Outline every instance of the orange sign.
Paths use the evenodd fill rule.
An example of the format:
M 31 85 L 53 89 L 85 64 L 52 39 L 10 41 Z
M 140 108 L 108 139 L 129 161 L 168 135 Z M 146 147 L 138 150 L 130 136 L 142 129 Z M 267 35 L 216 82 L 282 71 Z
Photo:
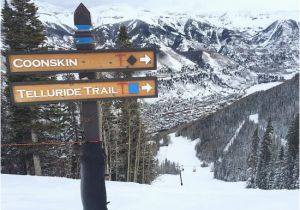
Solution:
M 152 49 L 134 49 L 132 50 L 105 50 L 83 51 L 52 51 L 46 52 L 24 53 L 16 53 L 10 52 L 7 57 L 8 69 L 9 73 L 14 74 L 52 73 L 81 72 L 128 70 L 153 70 L 157 67 L 155 51 Z
M 19 104 L 46 103 L 56 102 L 73 101 L 94 100 L 124 98 L 138 98 L 157 97 L 157 82 L 156 78 L 149 78 L 146 77 L 142 78 L 136 78 L 113 80 L 105 81 L 101 80 L 83 81 L 84 80 L 76 81 L 67 81 L 55 82 L 51 81 L 46 84 L 41 82 L 23 83 L 13 83 L 11 88 L 13 98 L 13 102 L 17 105 Z

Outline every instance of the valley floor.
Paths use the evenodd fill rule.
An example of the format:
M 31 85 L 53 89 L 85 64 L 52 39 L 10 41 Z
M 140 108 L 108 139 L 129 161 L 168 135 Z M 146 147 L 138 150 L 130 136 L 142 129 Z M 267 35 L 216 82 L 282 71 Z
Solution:
M 213 175 L 208 167 L 202 168 L 196 165 L 197 158 L 193 158 L 195 153 L 191 154 L 193 150 L 194 142 L 188 142 L 185 138 L 172 136 L 172 144 L 159 152 L 159 158 L 163 158 L 164 154 L 171 159 L 175 158 L 185 168 L 182 173 L 183 181 L 183 186 L 180 185 L 180 180 L 179 175 L 162 175 L 155 180 L 152 185 L 144 185 L 132 183 L 111 182 L 107 182 L 107 187 L 108 201 L 112 201 L 108 206 L 108 210 L 298 210 L 299 206 L 299 190 L 273 190 L 269 191 L 249 189 L 245 189 L 245 183 L 241 182 L 231 183 L 213 179 Z M 82 210 L 80 195 L 80 181 L 65 178 L 7 175 L 1 174 L 2 188 L 2 193 L 1 210 Z M 188 163 L 184 157 L 190 158 Z M 192 172 L 195 167 L 197 172 Z

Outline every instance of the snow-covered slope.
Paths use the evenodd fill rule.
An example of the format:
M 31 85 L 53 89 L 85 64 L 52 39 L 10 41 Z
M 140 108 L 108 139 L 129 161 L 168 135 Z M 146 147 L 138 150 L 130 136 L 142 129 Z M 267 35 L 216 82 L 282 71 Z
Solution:
M 174 161 L 177 161 L 184 165 L 185 170 L 182 172 L 183 186 L 180 185 L 179 175 L 162 175 L 150 185 L 145 185 L 132 183 L 110 182 L 106 182 L 108 198 L 111 202 L 108 206 L 109 210 L 173 210 L 242 210 L 281 210 L 285 209 L 292 210 L 298 210 L 299 206 L 298 190 L 267 190 L 245 189 L 244 182 L 239 182 L 231 183 L 213 179 L 213 175 L 208 168 L 202 168 L 198 166 L 200 162 L 195 156 L 195 152 L 194 147 L 195 143 L 181 137 L 176 137 L 172 133 L 170 147 L 166 149 L 166 147 L 160 149 L 160 158 L 167 158 Z M 2 194 L 1 209 L 6 210 L 82 210 L 80 195 L 80 184 L 79 180 L 75 180 L 63 178 L 8 175 L 1 174 L 2 188 Z M 192 172 L 192 167 L 196 167 L 196 172 Z
M 256 92 L 263 91 L 270 89 L 283 83 L 281 82 L 269 82 L 271 83 L 266 83 L 258 84 L 253 86 L 248 89 L 245 90 L 246 94 L 243 96 L 245 97 Z
M 176 137 L 174 133 L 170 135 L 170 139 L 171 139 L 168 146 L 160 147 L 160 148 L 157 155 L 157 158 L 161 164 L 166 158 L 171 161 L 177 163 L 181 166 L 192 167 L 196 167 L 200 165 L 200 161 L 196 156 L 195 146 L 200 141 L 198 140 L 190 141 L 183 137 Z
M 294 20 L 289 19 L 287 20 L 278 20 L 273 23 L 265 29 L 256 34 L 253 39 L 253 42 L 260 45 L 265 46 L 273 44 L 273 45 L 277 43 L 277 42 L 281 42 L 285 40 L 286 39 L 298 39 L 293 35 L 298 33 L 299 31 L 299 27 L 296 21 Z
M 230 147 L 234 142 L 243 126 L 245 122 L 245 120 L 243 121 L 239 124 L 239 126 L 236 130 L 234 135 L 233 136 L 229 141 L 227 145 L 225 147 L 223 151 L 225 153 L 227 153 Z
M 248 176 L 247 165 L 248 158 L 251 151 L 251 145 L 253 134 L 258 127 L 259 138 L 262 139 L 269 120 L 272 119 L 273 135 L 272 146 L 274 147 L 273 154 L 275 156 L 281 145 L 283 138 L 286 138 L 291 123 L 299 111 L 299 74 L 292 79 L 279 84 L 279 82 L 273 83 L 266 83 L 257 85 L 245 91 L 248 95 L 221 110 L 201 119 L 192 122 L 177 130 L 177 133 L 190 139 L 201 139 L 201 143 L 197 145 L 197 151 L 200 158 L 205 161 L 214 163 L 214 177 L 227 181 L 236 181 L 247 180 Z

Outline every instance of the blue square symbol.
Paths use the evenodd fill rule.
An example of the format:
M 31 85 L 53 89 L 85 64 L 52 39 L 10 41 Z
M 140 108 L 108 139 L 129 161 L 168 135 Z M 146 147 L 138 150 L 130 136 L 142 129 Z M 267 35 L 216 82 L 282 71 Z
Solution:
M 139 84 L 137 83 L 130 83 L 129 86 L 129 93 L 132 94 L 138 94 L 139 92 Z

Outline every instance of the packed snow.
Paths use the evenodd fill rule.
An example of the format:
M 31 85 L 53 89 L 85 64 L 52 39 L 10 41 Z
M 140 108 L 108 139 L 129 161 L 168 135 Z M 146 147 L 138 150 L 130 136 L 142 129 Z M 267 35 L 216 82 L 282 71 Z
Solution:
M 225 147 L 224 150 L 225 153 L 228 152 L 228 151 L 230 147 L 234 142 L 239 133 L 245 122 L 245 120 L 243 120 L 239 125 L 239 126 L 235 132 L 234 136 L 233 136 Z
M 157 158 L 161 164 L 167 157 L 167 159 L 180 165 L 188 166 L 199 166 L 200 164 L 200 160 L 196 157 L 195 152 L 196 154 L 195 147 L 198 142 L 199 142 L 199 138 L 198 140 L 191 141 L 179 136 L 180 137 L 176 137 L 174 133 L 170 135 L 171 139 L 169 145 L 167 146 L 160 147 L 160 150 L 158 151 Z
M 245 189 L 245 182 L 224 182 L 219 180 L 213 179 L 213 174 L 208 167 L 204 168 L 199 167 L 200 162 L 195 156 L 195 148 L 196 141 L 191 141 L 181 137 L 176 137 L 172 133 L 170 146 L 160 148 L 158 156 L 160 160 L 167 158 L 173 161 L 177 161 L 184 166 L 184 171 L 182 171 L 183 182 L 183 186 L 180 185 L 180 179 L 178 175 L 161 175 L 150 185 L 134 184 L 136 183 L 107 182 L 107 187 L 108 201 L 112 201 L 108 206 L 108 210 L 200 210 L 281 210 L 285 209 L 292 210 L 297 210 L 299 206 L 299 190 L 269 190 Z M 2 186 L 2 196 L 1 209 L 6 210 L 82 210 L 80 194 L 80 181 L 70 179 L 54 177 L 46 177 L 11 175 L 7 175 L 1 174 Z M 196 167 L 196 172 L 192 172 L 194 167 Z
M 252 94 L 256 92 L 263 91 L 270 89 L 283 83 L 284 82 L 271 82 L 269 83 L 264 83 L 255 85 L 245 90 L 246 93 L 245 93 L 244 97 Z
M 256 124 L 258 124 L 258 114 L 254 114 L 249 116 L 249 120 L 255 123 Z

